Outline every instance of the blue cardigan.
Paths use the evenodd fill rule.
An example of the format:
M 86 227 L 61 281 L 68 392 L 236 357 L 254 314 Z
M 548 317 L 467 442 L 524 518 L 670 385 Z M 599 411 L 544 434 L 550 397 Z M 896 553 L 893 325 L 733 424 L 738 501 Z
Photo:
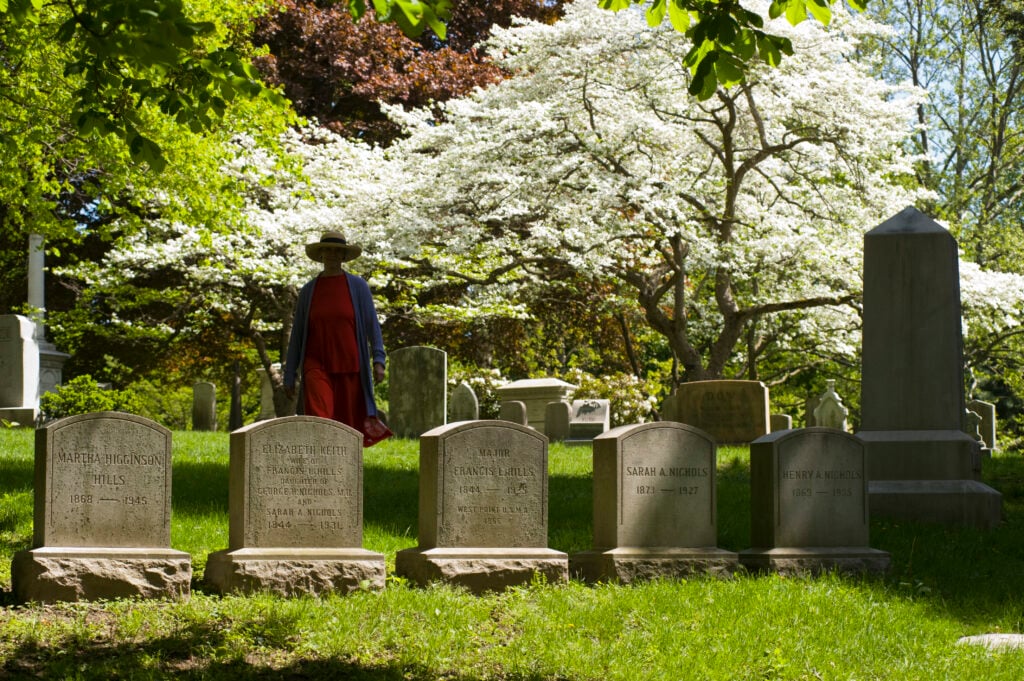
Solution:
M 360 382 L 369 417 L 378 415 L 374 399 L 371 355 L 372 350 L 372 363 L 385 364 L 386 359 L 381 330 L 369 286 L 361 277 L 346 273 L 351 298 L 355 314 L 356 339 L 359 350 Z M 317 279 L 313 278 L 300 289 L 288 346 L 284 375 L 284 386 L 291 388 L 295 387 L 305 353 L 308 330 L 308 318 Z M 301 414 L 303 402 L 300 395 L 298 407 Z

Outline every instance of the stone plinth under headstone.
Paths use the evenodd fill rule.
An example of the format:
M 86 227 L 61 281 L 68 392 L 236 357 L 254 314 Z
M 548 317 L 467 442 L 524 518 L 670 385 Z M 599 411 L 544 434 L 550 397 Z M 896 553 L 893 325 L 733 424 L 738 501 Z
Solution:
M 547 547 L 548 508 L 547 439 L 533 428 L 498 420 L 484 420 L 445 425 L 420 436 L 419 546 L 396 553 L 396 573 L 421 585 L 440 580 L 462 586 L 476 593 L 529 583 L 537 574 L 554 584 L 568 579 L 568 556 Z
M 996 448 L 997 417 L 995 404 L 979 400 L 971 400 L 966 403 L 966 408 L 982 417 L 979 430 L 985 447 L 993 452 Z
M 569 403 L 561 401 L 549 402 L 545 411 L 545 426 L 546 434 L 550 442 L 564 442 L 569 436 L 569 430 L 572 407 Z
M 864 235 L 863 354 L 861 438 L 866 445 L 872 514 L 894 518 L 987 528 L 997 526 L 1001 516 L 1001 494 L 980 482 L 980 444 L 962 431 L 964 408 L 962 336 L 957 244 L 949 232 L 915 208 L 908 208 Z
M 770 414 L 770 426 L 771 432 L 778 432 L 784 430 L 788 430 L 793 428 L 792 417 L 786 414 Z
M 362 433 L 336 421 L 311 416 L 293 416 L 258 422 L 231 433 L 229 505 L 230 518 L 229 549 L 210 554 L 204 578 L 219 592 L 247 592 L 270 591 L 283 595 L 345 593 L 361 588 L 383 588 L 385 577 L 384 555 L 362 549 Z
M 479 419 L 479 402 L 477 397 L 471 386 L 463 382 L 454 388 L 452 392 L 449 404 L 449 422 L 470 421 Z
M 555 378 L 518 380 L 496 389 L 500 401 L 521 401 L 526 407 L 527 425 L 547 435 L 544 420 L 546 416 L 547 405 L 551 402 L 566 401 L 577 386 Z
M 34 496 L 34 549 L 15 554 L 12 565 L 12 587 L 17 600 L 46 602 L 141 597 L 185 598 L 190 594 L 191 563 L 189 554 L 170 549 L 171 475 L 171 431 L 142 417 L 116 412 L 102 412 L 63 418 L 36 431 Z
M 192 426 L 193 431 L 217 431 L 216 393 L 216 386 L 209 382 L 197 382 L 193 387 Z
M 593 439 L 593 494 L 594 550 L 572 554 L 570 561 L 571 572 L 588 581 L 618 581 L 626 583 L 638 580 L 685 575 L 698 572 L 727 575 L 737 567 L 737 554 L 717 548 L 716 501 L 716 444 L 709 435 L 691 426 L 674 422 L 658 422 L 617 427 Z
M 710 434 L 719 443 L 748 443 L 768 433 L 770 428 L 768 388 L 760 381 L 726 380 L 712 380 L 685 383 L 680 385 L 676 394 L 676 414 L 673 420 L 695 426 Z
M 838 430 L 815 427 L 770 434 L 751 443 L 751 549 L 740 552 L 740 561 L 750 569 L 790 573 L 831 571 L 880 573 L 888 569 L 890 554 L 869 547 L 869 508 L 864 444 L 855 436 Z
M 499 420 L 506 421 L 522 425 L 527 425 L 527 412 L 526 405 L 520 401 L 502 401 L 499 406 Z
M 447 415 L 447 353 L 439 349 L 425 346 L 410 346 L 390 353 L 388 365 L 389 387 L 389 427 L 400 438 L 416 438 L 425 432 L 446 423 Z
M 39 390 L 39 348 L 35 338 L 36 326 L 29 318 L 19 315 L 0 315 L 0 418 L 27 426 L 34 424 L 38 412 Z
M 588 442 L 608 431 L 610 426 L 610 401 L 606 399 L 584 399 L 571 402 L 571 414 L 567 441 Z

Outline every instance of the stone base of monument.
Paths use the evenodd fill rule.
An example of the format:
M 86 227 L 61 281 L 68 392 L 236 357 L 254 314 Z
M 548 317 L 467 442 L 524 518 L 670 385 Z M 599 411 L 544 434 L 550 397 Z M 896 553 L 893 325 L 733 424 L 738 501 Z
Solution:
M 890 563 L 890 554 L 884 551 L 863 547 L 777 547 L 768 549 L 747 549 L 739 553 L 740 564 L 752 572 L 774 572 L 786 575 L 818 574 L 830 572 L 883 574 L 888 570 Z
M 396 574 L 422 586 L 435 582 L 444 582 L 464 587 L 473 593 L 502 590 L 508 587 L 530 584 L 538 575 L 550 583 L 564 583 L 568 581 L 568 557 L 566 553 L 544 548 L 443 548 L 421 549 L 416 548 L 399 551 L 396 555 Z
M 988 486 L 975 480 L 878 480 L 868 482 L 870 512 L 872 517 L 886 518 L 988 529 L 997 527 L 1001 519 L 1002 494 Z
M 36 413 L 34 409 L 30 407 L 24 407 L 22 408 L 6 408 L 0 409 L 0 419 L 13 423 L 16 423 L 21 426 L 30 427 L 34 426 L 36 422 Z
M 12 591 L 19 602 L 51 602 L 128 598 L 155 598 L 186 599 L 190 594 L 192 571 L 190 554 L 176 550 L 157 548 L 138 548 L 43 547 L 15 553 L 12 563 Z
M 663 578 L 682 577 L 698 574 L 705 574 L 721 577 L 729 577 L 739 566 L 737 553 L 713 547 L 701 548 L 669 548 L 619 547 L 603 551 L 595 550 L 576 553 L 570 557 L 570 574 L 589 583 L 604 582 L 628 583 Z
M 214 552 L 209 555 L 203 581 L 221 593 L 237 592 L 250 593 L 266 591 L 286 596 L 318 595 L 330 592 L 344 594 L 357 590 L 381 590 L 385 583 L 385 557 L 381 554 L 357 548 L 247 548 Z

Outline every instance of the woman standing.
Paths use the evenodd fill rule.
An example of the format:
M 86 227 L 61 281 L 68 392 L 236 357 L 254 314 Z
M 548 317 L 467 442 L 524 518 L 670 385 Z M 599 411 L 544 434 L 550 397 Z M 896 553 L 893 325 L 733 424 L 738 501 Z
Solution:
M 340 232 L 325 232 L 319 241 L 306 245 L 306 253 L 312 260 L 323 263 L 323 271 L 300 289 L 288 346 L 284 376 L 285 389 L 290 398 L 295 395 L 298 374 L 302 376 L 301 413 L 332 419 L 346 424 L 364 433 L 364 446 L 370 446 L 393 434 L 379 419 L 373 393 L 373 385 L 384 380 L 386 358 L 381 331 L 369 286 L 363 278 L 345 272 L 341 264 L 360 256 L 361 246 L 349 244 Z

